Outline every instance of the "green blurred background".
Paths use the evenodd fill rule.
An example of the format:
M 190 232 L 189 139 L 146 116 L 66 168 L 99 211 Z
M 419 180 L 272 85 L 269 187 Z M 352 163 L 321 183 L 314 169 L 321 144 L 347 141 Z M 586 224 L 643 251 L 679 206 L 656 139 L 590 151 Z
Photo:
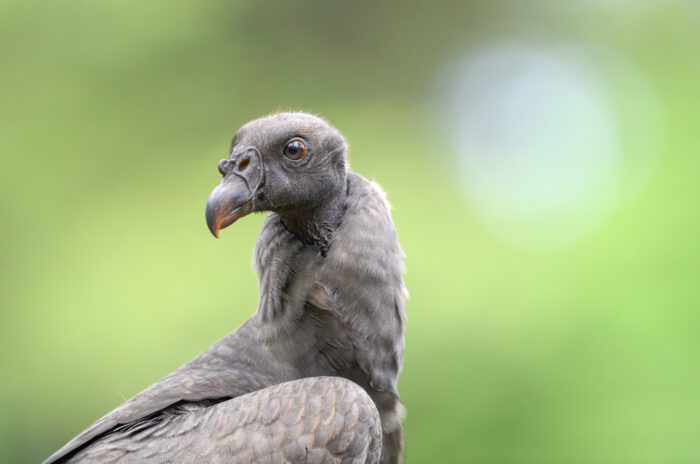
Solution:
M 236 129 L 246 121 L 280 108 L 305 109 L 325 116 L 348 137 L 353 169 L 377 181 L 387 190 L 406 259 L 409 292 L 407 342 L 400 392 L 407 409 L 407 462 L 580 463 L 700 462 L 699 286 L 700 166 L 700 4 L 694 0 L 483 1 L 383 2 L 77 1 L 1 1 L 0 6 L 0 462 L 38 462 L 107 411 L 187 361 L 250 317 L 257 303 L 257 284 L 249 261 L 263 216 L 246 217 L 215 241 L 204 226 L 204 200 L 219 178 L 216 167 Z

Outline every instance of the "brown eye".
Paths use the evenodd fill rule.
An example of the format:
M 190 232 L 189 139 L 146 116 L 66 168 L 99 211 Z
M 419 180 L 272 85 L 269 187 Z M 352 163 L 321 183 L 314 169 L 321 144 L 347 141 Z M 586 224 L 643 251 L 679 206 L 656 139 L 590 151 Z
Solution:
M 306 146 L 302 141 L 298 140 L 293 140 L 287 144 L 284 150 L 284 155 L 288 158 L 294 160 L 300 160 L 305 155 L 306 151 Z

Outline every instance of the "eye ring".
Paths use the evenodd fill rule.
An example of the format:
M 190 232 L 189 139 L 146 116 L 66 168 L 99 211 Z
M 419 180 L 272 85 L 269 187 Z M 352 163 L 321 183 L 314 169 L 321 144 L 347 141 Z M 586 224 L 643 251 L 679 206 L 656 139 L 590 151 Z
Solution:
M 291 160 L 297 161 L 301 159 L 305 156 L 307 150 L 306 146 L 302 140 L 298 139 L 294 139 L 287 143 L 284 149 L 284 156 Z

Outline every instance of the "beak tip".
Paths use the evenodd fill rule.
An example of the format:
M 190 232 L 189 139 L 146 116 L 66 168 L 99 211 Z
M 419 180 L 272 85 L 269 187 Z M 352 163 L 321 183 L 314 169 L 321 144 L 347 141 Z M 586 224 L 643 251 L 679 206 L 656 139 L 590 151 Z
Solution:
M 208 229 L 215 238 L 219 238 L 219 220 L 216 205 L 208 201 L 207 204 L 205 213 L 206 223 Z
M 211 225 L 208 224 L 208 228 L 211 233 L 214 237 L 218 239 L 219 238 L 219 234 L 220 228 L 213 224 Z
M 240 186 L 226 184 L 222 183 L 214 189 L 208 198 L 205 210 L 205 216 L 207 227 L 214 237 L 218 239 L 221 230 L 234 223 L 237 219 L 250 213 L 252 209 L 252 205 L 247 191 L 242 191 Z

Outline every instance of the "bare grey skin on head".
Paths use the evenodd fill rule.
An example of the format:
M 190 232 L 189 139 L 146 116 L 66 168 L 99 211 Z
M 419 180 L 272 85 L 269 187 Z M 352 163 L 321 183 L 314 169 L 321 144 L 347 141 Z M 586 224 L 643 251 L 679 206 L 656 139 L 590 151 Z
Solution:
M 207 225 L 214 235 L 240 218 L 254 212 L 268 212 L 254 250 L 254 263 L 259 280 L 260 294 L 257 311 L 246 323 L 207 349 L 202 354 L 107 414 L 47 459 L 44 463 L 160 462 L 257 462 L 400 463 L 403 456 L 402 405 L 396 388 L 403 361 L 406 290 L 403 281 L 403 255 L 385 197 L 377 185 L 349 170 L 346 159 L 347 145 L 341 134 L 324 120 L 306 113 L 276 113 L 247 123 L 234 136 L 230 157 L 218 163 L 223 180 L 210 194 L 206 208 Z

